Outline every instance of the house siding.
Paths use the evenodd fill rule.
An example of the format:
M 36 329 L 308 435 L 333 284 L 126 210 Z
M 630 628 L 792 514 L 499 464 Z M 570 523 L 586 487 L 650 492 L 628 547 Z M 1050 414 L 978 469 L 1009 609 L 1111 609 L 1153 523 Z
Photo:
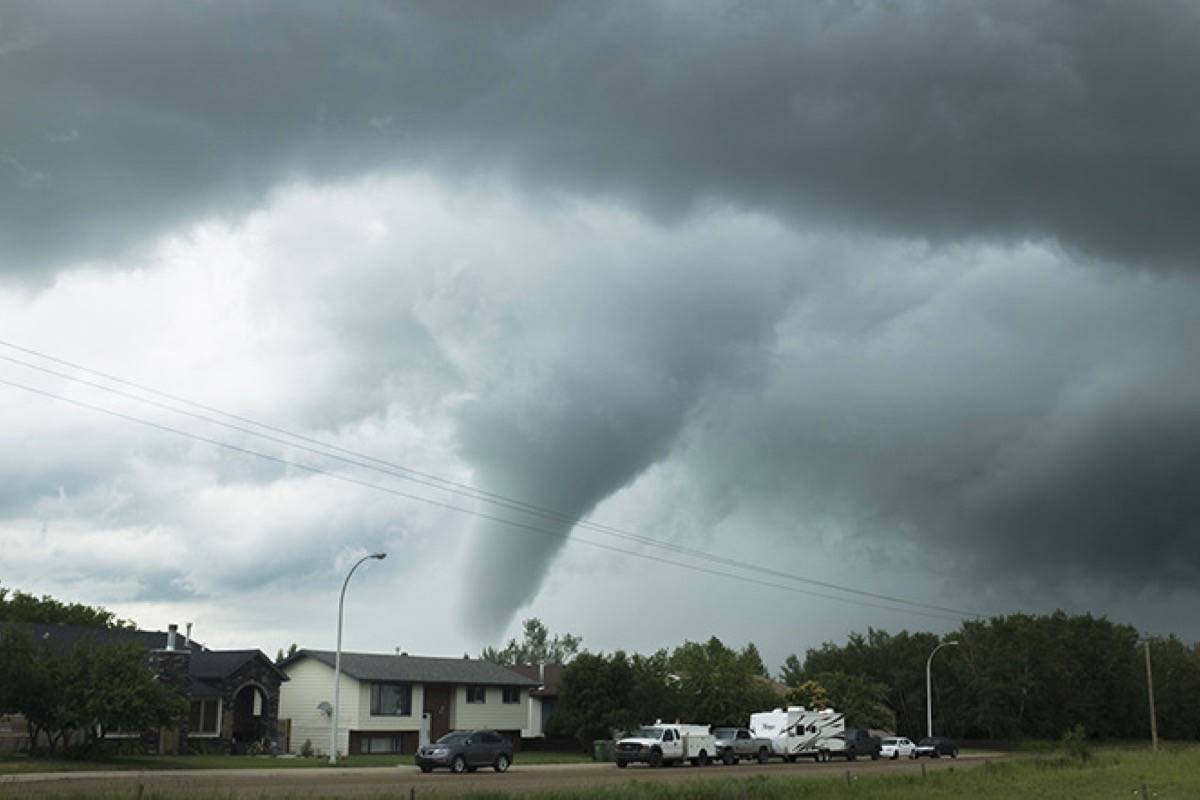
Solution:
M 304 658 L 288 666 L 287 670 L 290 680 L 282 686 L 279 717 L 291 720 L 291 732 L 288 745 L 289 753 L 299 753 L 305 741 L 311 741 L 314 751 L 328 756 L 330 722 L 329 717 L 317 710 L 321 701 L 333 703 L 333 669 L 314 659 Z M 348 731 L 357 727 L 360 706 L 358 682 L 344 674 L 340 678 L 340 691 L 342 706 L 339 716 L 338 752 L 345 755 L 348 747 Z
M 280 716 L 291 720 L 291 733 L 288 745 L 289 753 L 299 753 L 306 739 L 311 741 L 315 752 L 328 755 L 330 719 L 316 708 L 321 701 L 332 703 L 332 686 L 333 668 L 313 658 L 304 658 L 286 667 L 290 679 L 281 689 Z M 343 674 L 340 680 L 342 707 L 339 717 L 338 752 L 343 755 L 349 752 L 350 732 L 420 732 L 423 689 L 422 684 L 412 684 L 412 716 L 371 716 L 371 683 L 362 682 Z
M 451 724 L 454 729 L 494 729 L 504 731 L 520 731 L 528 726 L 528 713 L 529 695 L 527 689 L 522 688 L 520 692 L 520 702 L 513 704 L 503 704 L 502 688 L 495 686 L 486 686 L 486 703 L 466 703 L 466 686 L 456 686 L 452 693 Z

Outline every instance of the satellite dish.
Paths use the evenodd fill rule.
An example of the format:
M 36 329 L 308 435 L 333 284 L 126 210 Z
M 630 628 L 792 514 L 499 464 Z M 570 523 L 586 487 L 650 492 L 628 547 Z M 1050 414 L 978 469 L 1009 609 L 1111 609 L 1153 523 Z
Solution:
M 332 716 L 333 711 L 333 707 L 328 701 L 322 701 L 317 705 L 317 709 L 323 714 L 327 716 Z

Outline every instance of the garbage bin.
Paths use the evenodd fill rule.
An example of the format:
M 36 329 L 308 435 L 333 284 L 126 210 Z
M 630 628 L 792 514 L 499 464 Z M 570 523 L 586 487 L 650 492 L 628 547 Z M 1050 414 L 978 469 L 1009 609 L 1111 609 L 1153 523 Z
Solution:
M 613 760 L 613 741 L 608 739 L 594 740 L 593 747 L 593 760 L 600 762 L 607 762 Z

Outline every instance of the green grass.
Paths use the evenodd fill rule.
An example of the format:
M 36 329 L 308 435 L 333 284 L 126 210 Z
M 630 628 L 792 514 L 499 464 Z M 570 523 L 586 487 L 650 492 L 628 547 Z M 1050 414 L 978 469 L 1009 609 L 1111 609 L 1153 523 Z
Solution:
M 227 769 L 284 769 L 326 768 L 330 765 L 322 758 L 288 758 L 218 755 L 187 755 L 183 756 L 127 755 L 81 760 L 74 759 L 0 755 L 0 774 L 94 771 L 153 771 Z M 412 755 L 356 755 L 338 759 L 338 767 L 372 767 L 383 768 L 413 764 Z M 574 753 L 529 751 L 516 753 L 514 761 L 520 764 L 555 764 L 589 762 L 592 758 L 587 754 Z
M 555 791 L 527 795 L 542 800 L 801 800 L 957 800 L 961 798 L 982 798 L 989 800 L 1087 800 L 1093 798 L 1117 798 L 1139 800 L 1141 784 L 1145 783 L 1149 798 L 1200 798 L 1200 750 L 1178 748 L 1157 754 L 1141 751 L 1102 750 L 1085 765 L 1058 755 L 1010 758 L 975 767 L 929 771 L 928 776 L 855 773 L 849 783 L 844 778 L 796 778 L 759 776 L 723 781 L 700 781 L 676 784 L 636 782 L 589 790 Z M 474 800 L 498 800 L 512 796 L 499 792 L 484 792 L 465 795 Z

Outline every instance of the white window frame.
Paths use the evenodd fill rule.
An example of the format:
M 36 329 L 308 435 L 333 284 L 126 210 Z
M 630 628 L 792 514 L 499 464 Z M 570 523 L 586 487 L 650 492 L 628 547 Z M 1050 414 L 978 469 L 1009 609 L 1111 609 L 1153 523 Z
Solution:
M 509 705 L 519 705 L 521 702 L 521 687 L 501 686 L 502 704 Z M 515 692 L 515 699 L 511 700 L 507 699 L 507 695 L 510 691 Z

